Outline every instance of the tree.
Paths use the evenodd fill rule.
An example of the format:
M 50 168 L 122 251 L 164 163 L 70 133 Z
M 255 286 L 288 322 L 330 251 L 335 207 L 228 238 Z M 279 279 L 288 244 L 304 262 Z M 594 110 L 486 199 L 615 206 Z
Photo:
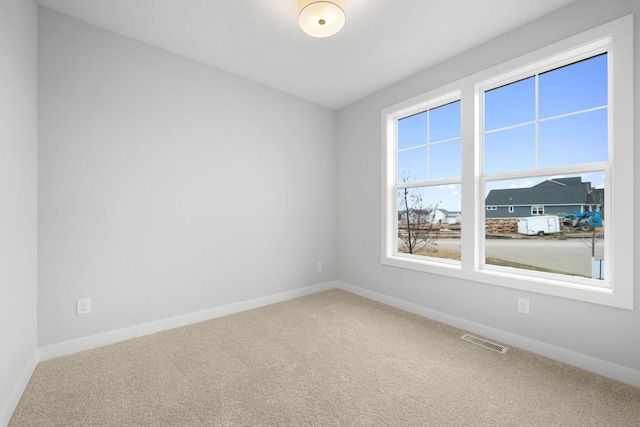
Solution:
M 601 234 L 596 234 L 596 227 L 595 225 L 591 227 L 592 234 L 591 235 L 590 242 L 585 239 L 580 239 L 586 246 L 590 248 L 591 252 L 591 260 L 592 266 L 596 262 L 600 263 L 599 265 L 601 266 L 602 260 L 596 260 L 595 255 L 595 250 L 597 242 L 604 236 Z M 591 277 L 603 280 L 601 273 L 596 276 L 592 276 L 597 273 L 593 272 Z
M 424 208 L 422 195 L 418 189 L 412 188 L 402 188 L 398 190 L 398 237 L 405 245 L 408 253 L 414 254 L 423 249 L 434 250 L 433 248 L 436 244 L 439 232 L 439 228 L 434 226 L 434 221 L 436 210 L 438 205 Z M 406 178 L 402 181 L 407 182 Z
M 596 227 L 594 226 L 592 227 L 591 228 L 592 234 L 591 236 L 590 243 L 584 239 L 580 240 L 591 249 L 591 255 L 592 259 L 595 259 L 595 248 L 597 243 L 603 235 L 596 235 Z

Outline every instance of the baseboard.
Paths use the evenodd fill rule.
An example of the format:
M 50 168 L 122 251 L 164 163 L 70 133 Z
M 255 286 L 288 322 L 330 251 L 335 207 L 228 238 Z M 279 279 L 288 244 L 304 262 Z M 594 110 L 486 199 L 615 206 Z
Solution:
M 39 361 L 39 351 L 36 349 L 24 369 L 18 381 L 14 387 L 0 414 L 0 426 L 4 427 L 8 426 L 9 422 L 36 368 Z
M 336 282 L 327 282 L 321 284 L 300 288 L 293 290 L 258 298 L 218 307 L 148 323 L 73 340 L 40 348 L 40 360 L 45 360 L 99 347 L 146 335 L 195 323 L 268 305 L 319 292 L 337 287 Z
M 636 387 L 640 387 L 640 371 L 629 368 L 542 342 L 511 333 L 441 312 L 353 285 L 338 281 L 336 287 L 378 302 L 462 329 L 533 353 L 605 376 Z

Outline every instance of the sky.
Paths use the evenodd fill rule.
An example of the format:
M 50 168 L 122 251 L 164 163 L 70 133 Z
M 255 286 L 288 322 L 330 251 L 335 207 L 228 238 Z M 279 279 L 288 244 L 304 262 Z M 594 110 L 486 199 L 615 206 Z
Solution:
M 608 107 L 607 54 L 603 54 L 486 91 L 484 95 L 484 155 L 483 166 L 485 174 L 532 170 L 537 168 L 558 167 L 587 163 L 608 161 Z M 398 182 L 413 182 L 434 179 L 459 177 L 461 172 L 461 143 L 460 100 L 402 119 L 398 121 Z M 437 206 L 452 211 L 460 211 L 460 184 L 426 187 L 421 190 L 425 206 Z M 556 175 L 526 179 L 488 182 L 484 194 L 495 188 L 527 188 L 546 179 L 561 177 Z M 581 174 L 583 182 L 591 182 L 594 188 L 604 188 L 603 173 Z

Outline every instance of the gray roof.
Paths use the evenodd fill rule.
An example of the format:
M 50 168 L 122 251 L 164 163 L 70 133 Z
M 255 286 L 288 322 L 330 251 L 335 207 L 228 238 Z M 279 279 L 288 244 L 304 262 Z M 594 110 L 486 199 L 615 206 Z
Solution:
M 589 204 L 595 204 L 604 205 L 604 189 L 597 189 L 597 188 L 592 190 L 592 192 L 588 201 Z
M 491 206 L 520 205 L 552 205 L 575 204 L 583 204 L 587 203 L 587 198 L 591 188 L 591 182 L 582 183 L 580 176 L 576 178 L 562 178 L 544 181 L 530 188 L 523 188 L 491 190 L 485 199 L 485 204 Z
M 448 217 L 451 216 L 456 216 L 460 214 L 462 212 L 460 211 L 448 211 L 447 209 L 439 208 L 437 210 L 441 211 L 444 215 Z

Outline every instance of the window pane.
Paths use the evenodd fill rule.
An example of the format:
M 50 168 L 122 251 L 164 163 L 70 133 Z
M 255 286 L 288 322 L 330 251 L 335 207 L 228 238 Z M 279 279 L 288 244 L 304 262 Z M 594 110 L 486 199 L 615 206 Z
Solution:
M 607 83 L 607 54 L 604 54 L 544 73 L 539 75 L 539 115 L 540 119 L 607 105 L 608 94 Z
M 608 161 L 608 111 L 603 109 L 541 122 L 539 129 L 539 144 L 540 148 L 539 167 L 548 167 L 574 165 L 584 163 Z
M 429 179 L 451 178 L 461 176 L 461 144 L 459 139 L 455 140 L 442 143 L 429 145 Z
M 460 137 L 461 133 L 460 104 L 460 100 L 431 110 L 429 112 L 429 142 L 435 142 Z
M 402 189 L 398 189 L 398 252 L 433 257 L 456 260 L 460 260 L 460 237 L 462 216 L 460 210 L 461 203 L 460 184 L 450 184 L 452 185 L 432 186 Z
M 398 182 L 413 182 L 427 179 L 427 147 L 421 147 L 419 148 L 411 149 L 404 151 L 398 152 Z
M 402 149 L 427 144 L 427 112 L 423 112 L 418 114 L 398 120 L 398 149 Z
M 487 131 L 528 122 L 535 120 L 535 81 L 534 76 L 526 79 L 493 89 L 484 93 L 484 129 Z
M 534 124 L 486 134 L 484 138 L 484 173 L 487 174 L 531 169 L 535 168 L 536 149 L 535 132 L 535 125 Z
M 526 270 L 539 271 L 598 279 L 604 278 L 592 276 L 592 256 L 597 260 L 603 260 L 605 233 L 602 223 L 606 211 L 604 204 L 604 172 L 559 177 L 539 177 L 522 180 L 489 181 L 485 188 L 485 204 L 498 206 L 495 211 L 486 211 L 485 263 Z M 512 205 L 515 214 L 504 215 Z

